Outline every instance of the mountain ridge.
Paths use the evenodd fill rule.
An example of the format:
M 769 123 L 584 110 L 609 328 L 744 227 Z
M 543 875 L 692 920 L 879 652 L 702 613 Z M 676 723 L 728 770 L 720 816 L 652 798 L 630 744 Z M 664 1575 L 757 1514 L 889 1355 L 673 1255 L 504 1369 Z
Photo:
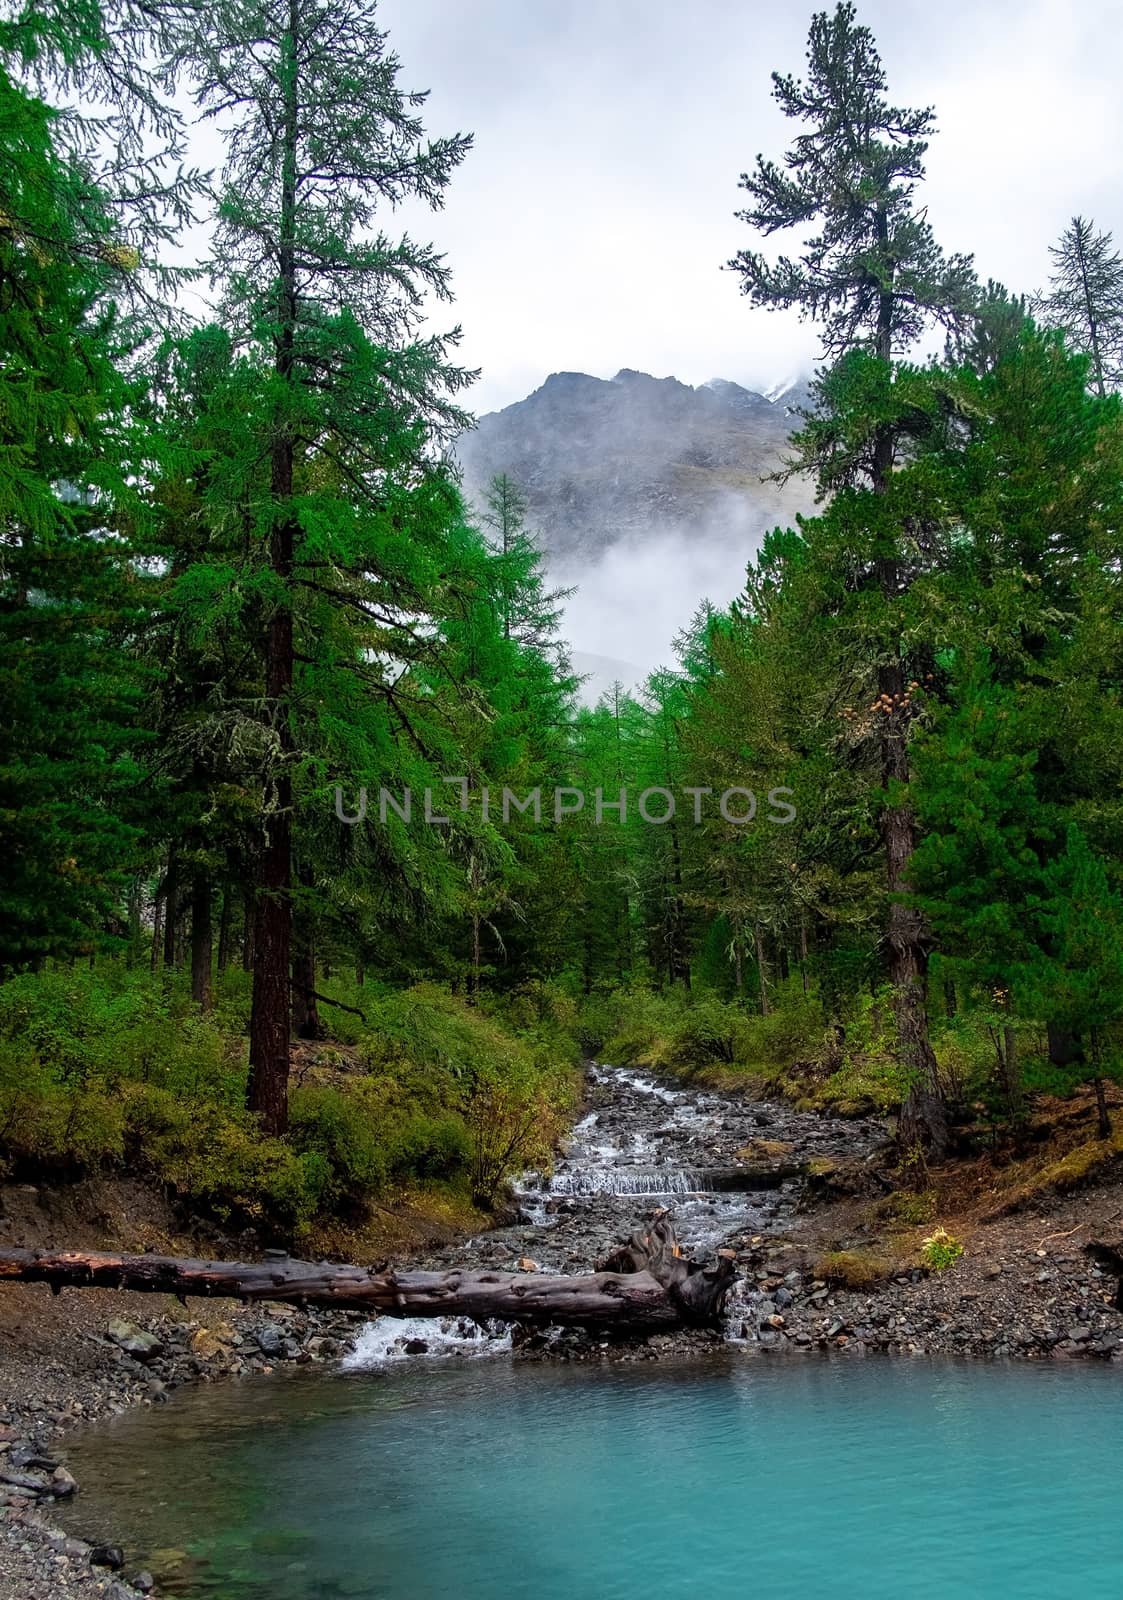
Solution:
M 720 377 L 694 387 L 672 376 L 662 378 L 624 367 L 609 380 L 574 371 L 555 371 L 525 398 L 486 415 L 455 445 L 469 499 L 479 505 L 494 474 L 507 472 L 528 500 L 529 520 L 553 566 L 564 569 L 629 541 L 644 543 L 667 531 L 742 544 L 810 505 L 807 485 L 798 479 L 782 485 L 768 478 L 782 463 L 797 407 L 809 399 L 806 379 L 782 388 L 774 399 Z

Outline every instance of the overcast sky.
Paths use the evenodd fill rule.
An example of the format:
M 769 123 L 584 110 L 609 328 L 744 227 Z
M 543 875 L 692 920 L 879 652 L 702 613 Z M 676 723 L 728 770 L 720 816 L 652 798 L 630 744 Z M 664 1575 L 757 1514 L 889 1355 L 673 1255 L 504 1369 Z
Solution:
M 736 181 L 758 152 L 782 155 L 792 130 L 770 98 L 771 70 L 802 70 L 811 7 L 784 0 L 553 0 L 383 0 L 379 18 L 403 64 L 402 87 L 431 89 L 425 123 L 430 134 L 472 131 L 476 146 L 451 183 L 444 212 L 408 223 L 444 250 L 452 268 L 465 362 L 484 371 L 468 403 L 480 414 L 521 398 L 555 370 L 581 370 L 608 377 L 624 365 L 697 383 L 718 375 L 761 389 L 814 360 L 815 334 L 791 318 L 751 310 L 721 264 L 752 237 L 732 215 L 745 198 Z M 1047 247 L 1073 212 L 1089 214 L 1123 241 L 1123 100 L 1118 85 L 1123 0 L 859 0 L 859 17 L 875 30 L 897 103 L 935 105 L 940 131 L 931 147 L 925 199 L 944 248 L 974 251 L 980 273 L 1024 290 L 1040 286 L 1048 270 Z

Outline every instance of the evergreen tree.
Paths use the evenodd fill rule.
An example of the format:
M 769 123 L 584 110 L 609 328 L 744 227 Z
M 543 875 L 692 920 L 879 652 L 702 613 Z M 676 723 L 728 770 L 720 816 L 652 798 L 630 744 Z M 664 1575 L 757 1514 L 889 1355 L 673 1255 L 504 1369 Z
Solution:
M 785 157 L 786 170 L 763 158 L 740 180 L 754 204 L 739 217 L 764 235 L 819 224 L 798 258 L 769 264 L 760 253 L 743 249 L 731 263 L 754 305 L 798 308 L 821 325 L 825 349 L 837 365 L 819 386 L 817 410 L 796 442 L 798 461 L 816 472 L 821 493 L 846 490 L 846 516 L 835 519 L 844 554 L 860 538 L 866 559 L 852 607 L 862 614 L 876 680 L 881 778 L 885 793 L 879 823 L 890 898 L 886 943 L 895 998 L 900 1057 L 911 1086 L 900 1120 L 900 1139 L 940 1153 L 946 1143 L 946 1116 L 925 1014 L 928 934 L 904 896 L 917 827 L 908 796 L 911 707 L 901 605 L 912 577 L 915 513 L 891 487 L 895 469 L 917 435 L 937 424 L 939 406 L 918 381 L 896 386 L 892 364 L 932 321 L 954 329 L 974 305 L 976 290 L 970 258 L 943 254 L 915 197 L 934 117 L 932 109 L 906 110 L 890 104 L 882 64 L 870 30 L 857 24 L 853 4 L 845 3 L 811 21 L 807 80 L 774 74 L 774 95 L 785 114 L 808 124 Z
M 1029 1013 L 1057 1020 L 1076 1034 L 1087 1030 L 1091 1041 L 1090 1062 L 1080 1053 L 1074 1068 L 1076 1075 L 1090 1077 L 1095 1085 L 1100 1136 L 1107 1139 L 1111 1134 L 1103 1083 L 1105 1070 L 1118 1071 L 1118 1061 L 1105 1061 L 1103 1031 L 1123 1018 L 1123 898 L 1110 887 L 1104 866 L 1077 826 L 1069 826 L 1064 852 L 1046 866 L 1044 891 L 1034 907 L 1039 941 L 1038 955 L 1023 979 L 1023 995 Z
M 249 1102 L 271 1132 L 285 1127 L 289 1048 L 293 851 L 293 779 L 299 756 L 294 709 L 296 596 L 305 588 L 335 612 L 358 608 L 384 651 L 409 642 L 408 608 L 424 611 L 441 577 L 435 555 L 443 523 L 457 512 L 455 492 L 424 459 L 434 428 L 459 429 L 465 421 L 449 398 L 469 377 L 448 361 L 448 339 L 416 337 L 424 295 L 448 298 L 448 269 L 433 249 L 380 231 L 380 210 L 413 198 L 435 207 L 470 142 L 461 136 L 422 143 L 421 95 L 404 92 L 370 0 L 224 0 L 193 14 L 194 30 L 179 59 L 198 79 L 198 100 L 206 115 L 222 120 L 228 153 L 220 195 L 216 253 L 225 277 L 224 316 L 236 338 L 265 341 L 270 371 L 259 392 L 268 440 L 268 469 L 245 487 L 253 525 L 268 542 L 268 573 L 260 588 L 265 614 L 264 703 L 275 752 L 267 779 L 256 913 Z M 313 448 L 335 475 L 336 495 L 325 506 L 306 471 Z M 391 676 L 368 665 L 349 660 L 351 676 L 392 699 Z M 329 615 L 317 619 L 320 641 L 332 631 Z M 373 588 L 369 610 L 353 586 Z M 331 671 L 330 652 L 317 657 Z
M 1039 306 L 1046 319 L 1067 332 L 1075 347 L 1089 357 L 1093 385 L 1101 397 L 1123 379 L 1123 256 L 1113 249 L 1112 234 L 1097 231 L 1092 221 L 1076 215 L 1062 234 L 1058 244 L 1049 248 L 1054 264 L 1048 292 L 1040 297 Z
M 1014 1023 L 1016 992 L 1022 971 L 1034 957 L 1033 930 L 1028 908 L 1044 887 L 1044 866 L 1054 836 L 1047 809 L 1038 797 L 1034 774 L 1037 752 L 1030 746 L 1024 698 L 994 682 L 986 654 L 959 667 L 949 690 L 951 702 L 915 747 L 917 812 L 924 831 L 911 865 L 910 878 L 927 920 L 956 969 L 985 994 L 998 1021 L 993 1031 L 999 1068 L 1011 1116 L 1021 1113 L 1022 1092 Z
M 0 122 L 6 156 L 0 174 L 0 715 L 6 730 L 0 766 L 0 969 L 87 947 L 104 929 L 127 877 L 134 832 L 122 815 L 122 798 L 137 774 L 128 749 L 140 689 L 119 646 L 134 604 L 122 545 L 109 534 L 141 452 L 126 422 L 130 390 L 119 371 L 130 349 L 112 305 L 133 264 L 117 250 L 109 198 L 66 152 L 62 118 L 18 80 L 28 61 L 76 57 L 92 49 L 90 38 L 33 14 L 0 25 Z M 97 13 L 90 11 L 83 23 L 96 34 Z
M 572 588 L 546 591 L 539 548 L 527 527 L 527 503 L 515 482 L 506 474 L 497 474 L 490 483 L 482 520 L 488 535 L 488 546 L 496 557 L 495 574 L 503 634 L 534 650 L 559 651 L 558 631 L 564 603 L 575 592 Z M 563 648 L 557 664 L 564 669 L 567 665 Z

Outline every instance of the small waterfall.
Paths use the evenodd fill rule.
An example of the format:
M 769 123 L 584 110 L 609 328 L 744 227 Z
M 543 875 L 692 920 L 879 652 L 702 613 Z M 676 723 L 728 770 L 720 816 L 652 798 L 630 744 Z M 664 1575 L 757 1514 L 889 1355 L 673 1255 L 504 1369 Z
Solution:
M 463 1317 L 425 1318 L 395 1318 L 384 1315 L 362 1328 L 351 1351 L 344 1357 L 341 1364 L 344 1370 L 363 1370 L 421 1357 L 478 1357 L 508 1354 L 512 1348 L 511 1327 L 494 1319 L 482 1324 Z
M 606 1196 L 627 1197 L 666 1197 L 752 1191 L 748 1176 L 734 1168 L 718 1169 L 691 1169 L 619 1167 L 581 1167 L 574 1165 L 560 1171 L 544 1182 L 539 1179 L 536 1189 L 539 1195 L 578 1197 Z M 536 1191 L 524 1190 L 524 1197 Z
M 764 1309 L 766 1301 L 770 1312 L 772 1303 L 765 1294 L 746 1279 L 742 1278 L 736 1281 L 726 1302 L 722 1318 L 722 1330 L 725 1341 L 731 1343 L 759 1343 L 762 1317 L 767 1314 Z
M 554 1195 L 685 1195 L 710 1194 L 719 1186 L 715 1180 L 725 1178 L 726 1173 L 706 1173 L 702 1171 L 676 1171 L 671 1168 L 641 1168 L 637 1166 L 601 1166 L 557 1173 L 547 1182 L 546 1193 Z

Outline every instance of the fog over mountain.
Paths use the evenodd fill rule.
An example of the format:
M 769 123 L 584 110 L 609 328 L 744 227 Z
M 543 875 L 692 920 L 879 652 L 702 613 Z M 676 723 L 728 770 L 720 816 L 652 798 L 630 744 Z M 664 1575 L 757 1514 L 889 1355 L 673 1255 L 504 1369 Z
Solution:
M 625 369 L 609 381 L 576 372 L 554 373 L 526 399 L 486 416 L 456 445 L 469 498 L 478 505 L 492 476 L 505 471 L 519 486 L 529 504 L 529 522 L 547 555 L 552 582 L 579 587 L 567 607 L 566 623 L 578 670 L 590 674 L 588 691 L 594 694 L 618 676 L 630 684 L 672 657 L 671 642 L 704 598 L 726 604 L 741 588 L 745 565 L 770 528 L 812 508 L 813 493 L 804 479 L 781 484 L 767 480 L 783 460 L 796 406 L 807 401 L 804 380 L 766 396 L 719 378 L 697 387 Z

